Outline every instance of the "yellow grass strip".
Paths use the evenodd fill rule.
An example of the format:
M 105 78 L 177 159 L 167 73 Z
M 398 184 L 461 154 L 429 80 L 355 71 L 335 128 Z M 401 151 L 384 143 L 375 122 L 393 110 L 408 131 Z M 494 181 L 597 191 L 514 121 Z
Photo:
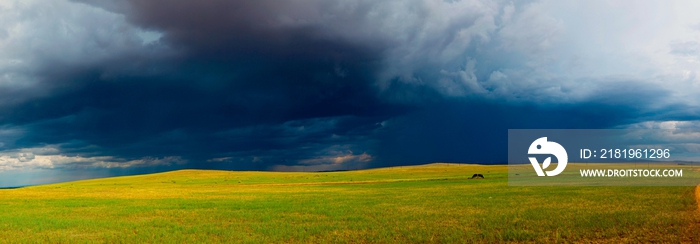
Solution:
M 700 185 L 698 185 L 697 187 L 696 185 L 695 192 L 696 203 L 698 206 L 698 211 L 700 211 Z

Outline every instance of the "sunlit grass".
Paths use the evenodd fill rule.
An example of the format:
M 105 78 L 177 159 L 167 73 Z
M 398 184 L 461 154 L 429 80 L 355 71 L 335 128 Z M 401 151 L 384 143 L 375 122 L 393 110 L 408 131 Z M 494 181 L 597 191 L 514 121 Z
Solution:
M 362 243 L 367 242 L 405 243 L 410 242 L 642 242 L 699 242 L 700 226 L 694 187 L 521 187 L 507 186 L 507 166 L 433 164 L 433 165 L 341 172 L 302 173 L 242 172 L 187 170 L 156 174 L 81 181 L 0 191 L 0 236 L 3 241 L 42 242 L 249 242 L 255 243 L 286 242 Z M 485 174 L 486 180 L 472 180 L 466 179 L 475 173 Z

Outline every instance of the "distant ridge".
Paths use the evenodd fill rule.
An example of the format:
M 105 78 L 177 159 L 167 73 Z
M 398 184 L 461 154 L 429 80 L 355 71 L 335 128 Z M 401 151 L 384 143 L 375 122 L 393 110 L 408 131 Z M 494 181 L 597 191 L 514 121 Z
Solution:
M 15 189 L 27 187 L 31 186 L 33 185 L 22 185 L 20 186 L 12 186 L 0 187 L 0 190 L 7 189 Z

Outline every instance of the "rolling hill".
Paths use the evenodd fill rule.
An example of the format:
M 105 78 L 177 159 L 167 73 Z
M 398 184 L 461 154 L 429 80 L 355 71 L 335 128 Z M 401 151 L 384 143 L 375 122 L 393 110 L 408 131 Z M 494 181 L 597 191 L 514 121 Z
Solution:
M 699 242 L 700 217 L 694 187 L 519 187 L 507 186 L 507 166 L 444 164 L 427 165 L 338 172 L 246 172 L 203 170 L 184 170 L 154 174 L 87 180 L 14 189 L 0 190 L 0 236 L 4 241 L 15 242 L 232 242 L 257 243 L 284 242 L 383 243 L 450 242 L 651 242 Z M 486 179 L 468 179 L 475 173 L 483 174 Z

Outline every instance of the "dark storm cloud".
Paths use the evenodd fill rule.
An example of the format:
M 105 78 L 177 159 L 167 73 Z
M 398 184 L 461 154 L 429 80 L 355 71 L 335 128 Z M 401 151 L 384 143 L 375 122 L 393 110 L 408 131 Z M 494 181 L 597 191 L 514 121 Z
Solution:
M 150 56 L 148 52 L 117 56 L 85 66 L 55 66 L 44 69 L 40 87 L 48 91 L 47 95 L 0 106 L 3 122 L 25 131 L 22 137 L 4 144 L 6 149 L 56 145 L 60 155 L 90 157 L 115 156 L 111 161 L 123 164 L 149 156 L 159 160 L 175 157 L 187 159 L 190 167 L 248 169 L 268 169 L 271 165 L 283 163 L 318 162 L 335 157 L 354 157 L 370 151 L 371 135 L 378 123 L 408 110 L 411 106 L 386 103 L 376 96 L 371 75 L 377 67 L 373 62 L 380 58 L 372 46 L 319 37 L 313 30 L 294 29 L 275 37 L 244 28 L 251 23 L 232 20 L 218 27 L 209 26 L 214 22 L 197 27 L 181 26 L 182 31 L 167 27 L 163 38 L 148 50 L 161 50 L 167 54 Z M 196 33 L 207 26 L 225 31 Z
M 124 1 L 119 4 L 112 1 L 82 1 L 113 11 L 125 14 L 128 21 L 144 28 L 161 31 L 165 34 L 162 40 L 187 52 L 190 58 L 200 57 L 208 61 L 224 61 L 238 60 L 242 62 L 257 61 L 267 62 L 271 59 L 320 60 L 334 63 L 341 69 L 344 61 L 353 64 L 376 61 L 380 58 L 376 52 L 381 51 L 388 44 L 381 41 L 382 36 L 373 36 L 371 31 L 367 30 L 368 20 L 362 16 L 369 14 L 375 4 L 370 2 L 343 3 L 334 1 L 234 1 L 210 0 L 201 2 L 152 0 L 150 1 Z
M 303 121 L 314 118 L 338 117 L 340 128 L 332 128 L 340 135 L 361 127 L 379 122 L 404 110 L 401 106 L 387 104 L 377 98 L 367 77 L 363 77 L 365 67 L 345 66 L 342 75 L 337 74 L 334 62 L 322 60 L 305 60 L 301 58 L 292 60 L 274 59 L 243 64 L 244 69 L 235 63 L 215 61 L 204 64 L 197 61 L 186 60 L 178 66 L 176 79 L 172 73 L 167 75 L 102 77 L 100 67 L 75 71 L 65 77 L 55 76 L 48 83 L 61 85 L 51 89 L 51 95 L 0 108 L 5 123 L 21 125 L 29 131 L 15 146 L 29 146 L 43 143 L 58 144 L 75 139 L 104 148 L 98 153 L 131 158 L 174 155 L 187 151 L 188 156 L 201 155 L 252 148 L 292 150 L 291 146 L 305 143 L 301 139 L 281 145 L 276 140 L 277 126 L 289 121 Z M 231 139 L 216 136 L 218 132 L 251 126 L 268 126 L 258 131 Z

